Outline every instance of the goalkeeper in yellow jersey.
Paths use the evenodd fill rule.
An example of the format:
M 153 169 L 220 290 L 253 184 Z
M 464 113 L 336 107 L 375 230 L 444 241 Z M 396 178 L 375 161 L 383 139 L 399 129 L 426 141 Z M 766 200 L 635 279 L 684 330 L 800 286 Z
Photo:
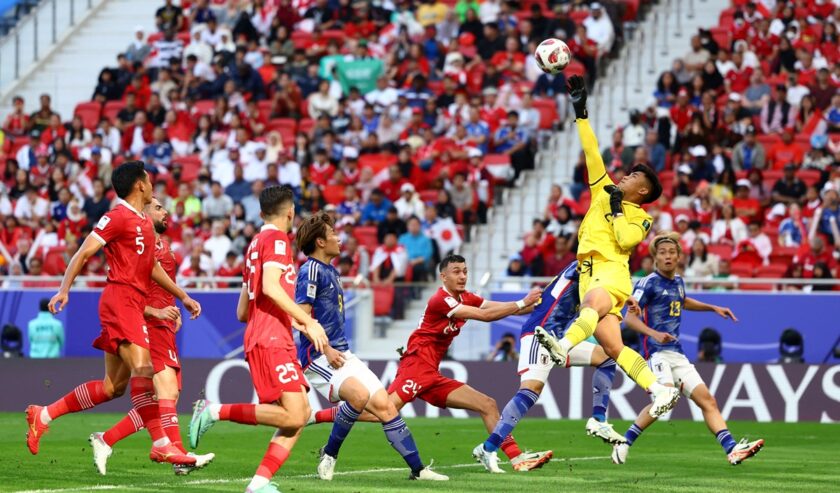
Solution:
M 626 302 L 634 312 L 638 305 L 631 295 L 632 288 L 628 262 L 631 252 L 648 235 L 653 219 L 641 208 L 641 204 L 653 202 L 661 196 L 662 188 L 655 171 L 644 165 L 637 165 L 616 185 L 609 177 L 599 151 L 597 140 L 589 124 L 586 106 L 586 91 L 583 77 L 574 76 L 569 79 L 569 95 L 575 111 L 579 135 L 585 155 L 592 201 L 579 230 L 578 267 L 580 273 L 579 290 L 581 301 L 578 318 L 569 326 L 563 338 L 558 340 L 538 326 L 535 335 L 557 365 L 565 366 L 568 353 L 571 348 L 593 335 L 604 349 L 633 380 L 652 395 L 654 403 L 649 411 L 652 417 L 658 417 L 673 408 L 679 397 L 679 390 L 659 384 L 643 358 L 637 352 L 623 345 L 620 331 L 621 311 Z

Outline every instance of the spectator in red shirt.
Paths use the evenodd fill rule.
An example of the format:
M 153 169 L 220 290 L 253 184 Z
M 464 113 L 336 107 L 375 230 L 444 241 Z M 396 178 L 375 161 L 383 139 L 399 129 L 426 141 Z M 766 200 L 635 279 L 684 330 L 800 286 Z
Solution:
M 151 94 L 151 90 L 149 86 L 145 81 L 144 77 L 140 75 L 135 75 L 132 79 L 131 84 L 125 89 L 124 96 L 124 100 L 129 94 L 133 94 L 135 97 L 135 105 L 140 108 L 147 108 Z
M 739 52 L 734 52 L 732 55 L 732 61 L 735 67 L 727 73 L 725 78 L 729 85 L 729 91 L 740 93 L 744 92 L 750 84 L 750 80 L 753 70 L 753 69 L 743 64 L 743 55 Z
M 226 254 L 225 260 L 217 270 L 216 275 L 222 277 L 239 277 L 242 273 L 242 265 L 238 256 L 235 252 L 231 251 Z M 231 287 L 233 284 L 222 283 L 219 287 Z
M 408 182 L 403 176 L 398 166 L 396 165 L 391 165 L 388 170 L 389 178 L 380 184 L 379 188 L 383 193 L 392 203 L 396 201 L 400 198 L 402 185 L 408 183 Z
M 58 114 L 53 114 L 50 118 L 49 126 L 43 130 L 40 137 L 40 141 L 44 144 L 49 145 L 58 139 L 64 139 L 66 132 L 66 128 L 64 127 Z
M 148 120 L 144 111 L 139 111 L 135 114 L 133 123 L 127 126 L 122 136 L 122 148 L 125 153 L 136 156 L 141 155 L 146 146 L 152 142 L 152 135 L 154 127 Z
M 514 73 L 521 72 L 525 62 L 525 55 L 522 53 L 519 41 L 515 36 L 509 36 L 505 41 L 505 51 L 496 52 L 490 60 L 490 64 L 496 67 L 497 70 L 508 76 Z
M 794 257 L 793 262 L 802 266 L 805 278 L 813 278 L 815 265 L 822 262 L 832 270 L 836 269 L 837 263 L 830 250 L 826 248 L 825 243 L 821 237 L 816 236 L 811 239 L 809 247 L 803 248 L 801 252 Z
M 24 113 L 24 99 L 20 96 L 15 96 L 13 99 L 13 111 L 6 118 L 3 124 L 3 130 L 8 134 L 12 136 L 23 136 L 28 130 L 30 122 L 30 117 Z
M 313 163 L 309 166 L 309 177 L 311 182 L 322 187 L 326 185 L 332 177 L 335 171 L 335 167 L 330 163 L 327 157 L 327 150 L 320 147 L 316 149 Z
M 670 108 L 670 117 L 680 134 L 684 133 L 690 122 L 692 116 L 696 110 L 689 102 L 689 96 L 688 92 L 685 88 L 681 88 L 677 95 L 676 104 Z
M 744 223 L 749 224 L 754 221 L 761 218 L 761 206 L 757 198 L 750 198 L 750 192 L 751 184 L 747 178 L 737 180 L 736 187 L 736 192 L 732 202 L 736 214 Z
M 771 169 L 778 170 L 783 170 L 784 166 L 789 163 L 797 164 L 797 166 L 801 165 L 805 152 L 801 145 L 794 141 L 793 136 L 793 130 L 787 127 L 782 133 L 782 140 L 771 146 L 768 152 L 768 159 Z

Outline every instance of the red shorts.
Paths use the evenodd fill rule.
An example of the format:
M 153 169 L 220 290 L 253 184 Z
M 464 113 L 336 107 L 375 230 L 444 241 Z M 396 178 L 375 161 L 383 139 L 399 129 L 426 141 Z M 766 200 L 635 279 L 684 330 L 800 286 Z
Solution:
M 249 366 L 253 384 L 257 393 L 260 403 L 275 403 L 280 399 L 284 392 L 300 392 L 303 385 L 308 393 L 309 387 L 298 359 L 296 353 L 282 348 L 256 346 L 244 354 Z
M 176 334 L 168 325 L 160 323 L 160 320 L 156 320 L 154 326 L 152 321 L 148 321 L 148 327 L 149 333 L 151 358 L 155 373 L 161 372 L 167 367 L 173 368 L 176 373 L 178 381 L 178 390 L 182 388 L 180 365 L 176 340 Z
M 401 360 L 394 380 L 388 388 L 388 393 L 396 392 L 403 402 L 408 403 L 418 398 L 439 408 L 445 408 L 448 395 L 465 384 L 459 381 L 442 376 L 438 369 L 415 357 L 409 356 Z
M 112 354 L 118 354 L 119 345 L 126 342 L 148 349 L 150 341 L 144 316 L 145 300 L 144 296 L 134 288 L 120 284 L 108 283 L 102 293 L 99 304 L 99 316 L 101 324 L 101 333 L 93 342 L 93 347 Z

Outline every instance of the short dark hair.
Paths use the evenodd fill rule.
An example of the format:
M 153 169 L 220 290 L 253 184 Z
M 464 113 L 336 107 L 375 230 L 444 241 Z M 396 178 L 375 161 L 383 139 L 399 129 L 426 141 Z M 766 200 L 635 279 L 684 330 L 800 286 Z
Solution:
M 444 257 L 441 261 L 439 265 L 439 271 L 443 272 L 449 264 L 456 263 L 466 263 L 466 259 L 462 256 L 457 254 L 449 254 Z
M 274 186 L 265 188 L 260 194 L 259 201 L 262 214 L 267 217 L 276 216 L 286 207 L 290 205 L 294 202 L 294 193 L 291 187 L 285 185 L 280 186 Z
M 630 174 L 637 172 L 643 173 L 651 185 L 649 192 L 642 203 L 651 203 L 656 201 L 661 196 L 663 189 L 657 174 L 653 169 L 646 165 L 642 164 L 637 164 L 630 170 Z
M 39 303 L 40 312 L 41 311 L 45 312 L 49 310 L 49 301 L 51 301 L 47 298 L 42 298 Z
M 317 246 L 317 239 L 326 239 L 328 231 L 328 227 L 334 228 L 334 224 L 332 218 L 325 212 L 319 212 L 306 219 L 297 230 L 296 239 L 298 249 L 308 256 L 316 250 Z
M 111 177 L 112 185 L 118 197 L 124 199 L 130 194 L 136 182 L 144 179 L 146 175 L 143 161 L 135 160 L 125 162 L 121 165 L 113 170 Z

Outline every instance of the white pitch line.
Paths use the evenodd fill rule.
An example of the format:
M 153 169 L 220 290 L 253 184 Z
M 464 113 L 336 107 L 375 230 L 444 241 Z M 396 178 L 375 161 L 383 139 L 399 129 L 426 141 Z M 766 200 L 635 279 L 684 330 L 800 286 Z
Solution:
M 95 491 L 125 489 L 139 489 L 144 490 L 159 487 L 169 487 L 176 486 L 171 483 L 147 483 L 140 485 L 98 485 L 85 487 L 29 490 L 18 490 L 13 493 L 65 493 L 81 491 Z M 244 483 L 249 481 L 251 477 L 237 478 L 199 479 L 185 481 L 179 484 L 189 486 L 212 484 L 223 484 Z M 346 476 L 405 471 L 406 467 L 395 468 L 377 468 L 361 470 L 343 471 L 335 472 L 334 476 Z M 550 462 L 565 462 L 599 460 L 605 460 L 611 458 L 608 456 L 592 456 L 586 457 L 553 458 Z M 469 463 L 465 464 L 443 465 L 434 467 L 435 470 L 483 467 L 478 463 Z M 289 479 L 308 479 L 317 478 L 318 474 L 301 474 L 303 475 L 279 476 L 278 480 Z

